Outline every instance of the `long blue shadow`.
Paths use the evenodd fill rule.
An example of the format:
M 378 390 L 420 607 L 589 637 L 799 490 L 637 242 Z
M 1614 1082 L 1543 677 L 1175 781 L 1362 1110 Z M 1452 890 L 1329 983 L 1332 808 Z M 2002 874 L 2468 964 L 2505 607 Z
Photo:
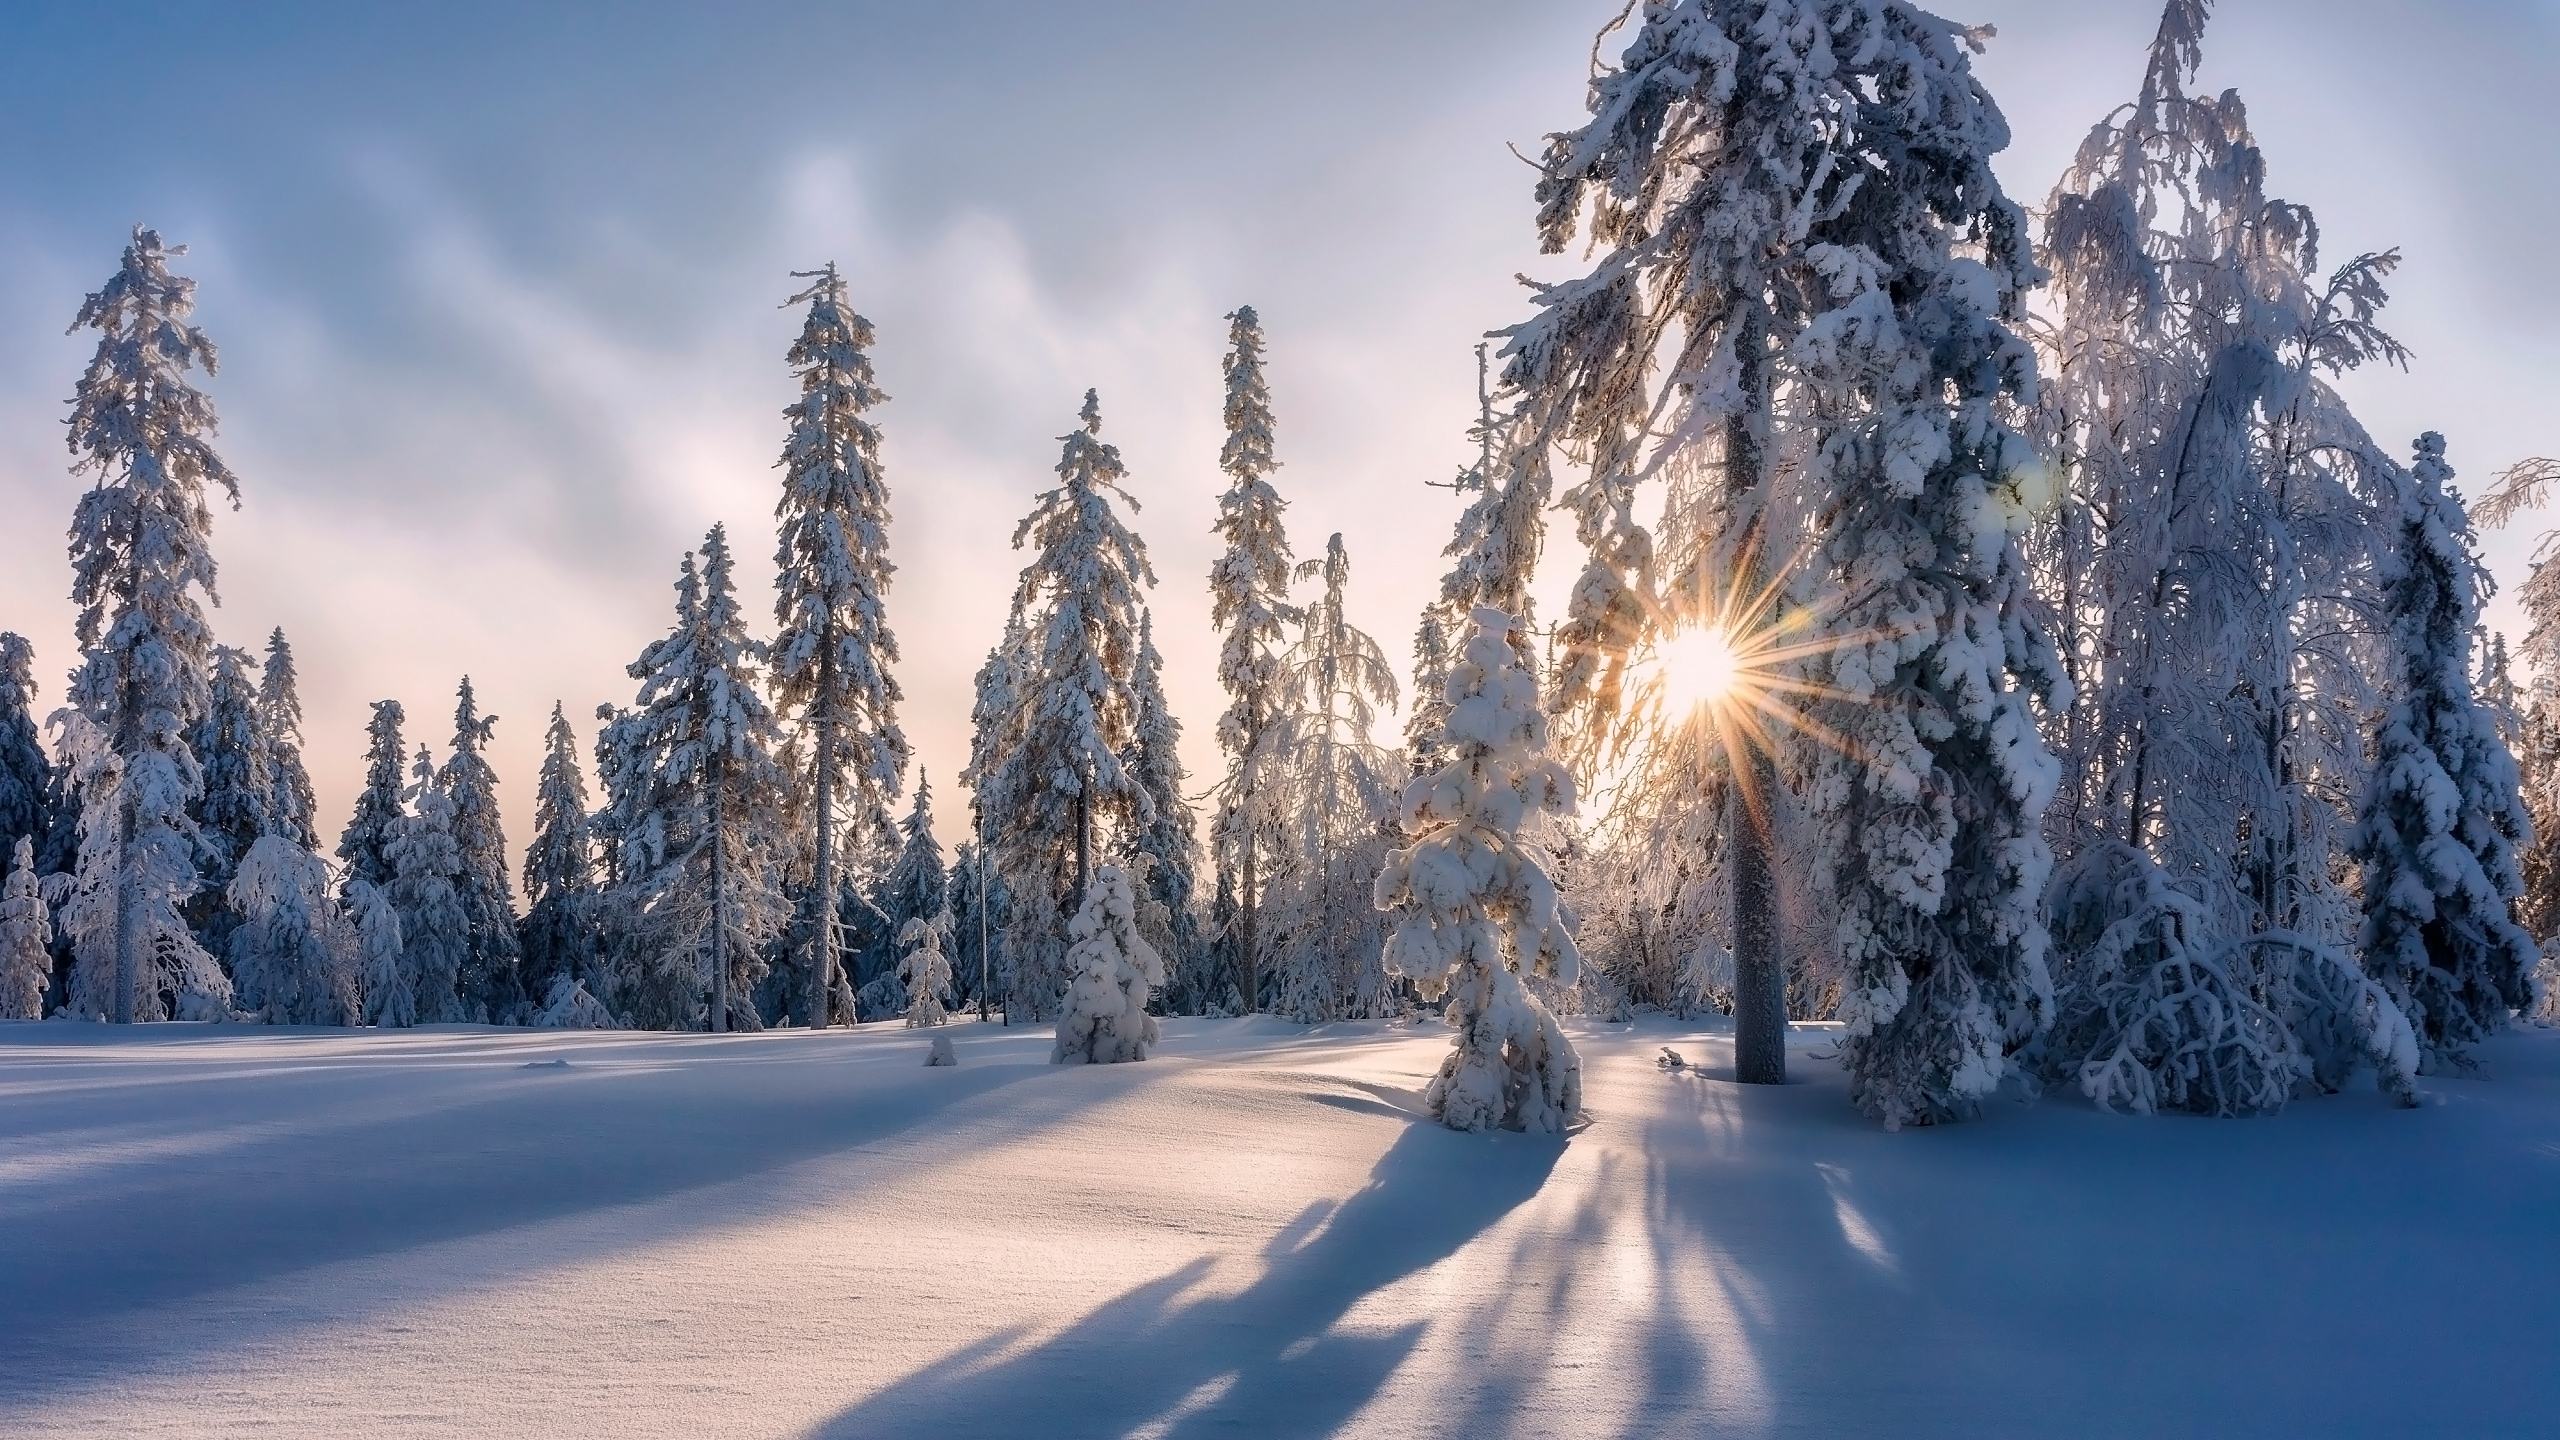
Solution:
M 1265 1250 L 1266 1272 L 1242 1293 L 1184 1301 L 1210 1270 L 1199 1260 L 1122 1293 L 1050 1340 L 1022 1354 L 977 1369 L 937 1366 L 910 1376 L 831 1419 L 812 1433 L 833 1440 L 891 1436 L 1112 1438 L 1172 1417 L 1170 1438 L 1216 1434 L 1321 1435 L 1338 1428 L 1375 1394 L 1420 1339 L 1419 1324 L 1380 1334 L 1327 1334 L 1361 1299 L 1449 1256 L 1538 1192 L 1563 1151 L 1553 1139 L 1459 1134 L 1418 1122 L 1378 1161 L 1366 1186 L 1334 1208 L 1311 1208 Z

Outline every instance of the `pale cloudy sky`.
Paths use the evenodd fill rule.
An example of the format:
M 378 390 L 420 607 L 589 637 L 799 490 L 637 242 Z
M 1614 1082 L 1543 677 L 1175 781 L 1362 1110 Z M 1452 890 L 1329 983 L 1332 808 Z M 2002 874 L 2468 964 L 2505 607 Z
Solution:
M 878 331 L 907 727 L 956 833 L 971 675 L 999 628 L 1018 560 L 1007 544 L 1089 385 L 1099 389 L 1161 578 L 1154 609 L 1196 780 L 1215 769 L 1207 600 L 1225 311 L 1254 303 L 1267 327 L 1291 525 L 1301 555 L 1341 530 L 1353 556 L 1355 617 L 1401 657 L 1456 503 L 1430 487 L 1465 460 L 1475 337 L 1521 313 L 1514 272 L 1557 273 L 1533 248 L 1526 150 L 1577 118 L 1591 36 L 1616 0 L 1352 0 L 631 5 L 11 3 L 0 10 L 0 625 L 29 635 L 51 694 L 71 662 L 63 532 L 74 498 L 58 421 L 92 341 L 61 332 L 138 219 L 191 246 L 202 323 L 223 348 L 221 447 L 243 479 L 244 507 L 217 520 L 224 639 L 252 647 L 280 623 L 297 644 L 325 827 L 334 836 L 357 787 L 367 701 L 396 696 L 441 754 L 455 680 L 467 671 L 494 712 L 511 840 L 524 841 L 544 715 L 558 698 L 578 721 L 632 693 L 621 667 L 668 622 L 676 560 L 715 519 L 730 525 L 754 601 L 769 605 L 771 524 L 794 270 L 836 260 Z M 2401 245 L 2389 325 L 2418 352 L 2411 372 L 2359 377 L 2349 391 L 2378 437 L 2441 428 L 2472 487 L 2522 455 L 2560 451 L 2560 291 L 2543 279 L 2560 265 L 2560 5 L 2548 0 L 2225 0 L 2208 36 L 2205 84 L 2247 94 L 2278 192 L 2317 209 L 2332 258 Z M 2014 196 L 2039 202 L 2085 129 L 2134 85 L 2157 10 L 2148 0 L 1982 0 L 1947 12 L 2001 31 L 1979 68 L 2017 132 L 1999 170 Z M 2520 577 L 2523 538 L 2495 537 L 2501 574 Z

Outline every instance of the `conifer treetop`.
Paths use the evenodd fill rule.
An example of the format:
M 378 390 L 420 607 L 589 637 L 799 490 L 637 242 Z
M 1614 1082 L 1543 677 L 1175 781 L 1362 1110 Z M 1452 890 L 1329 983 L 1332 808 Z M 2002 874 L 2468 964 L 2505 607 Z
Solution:
M 779 709 L 829 713 L 839 724 L 835 762 L 856 778 L 863 797 L 873 802 L 895 795 L 912 751 L 895 717 L 902 692 L 891 670 L 900 652 L 885 617 L 885 595 L 895 570 L 888 558 L 889 496 L 879 461 L 880 435 L 866 413 L 889 398 L 877 386 L 867 350 L 875 341 L 872 325 L 849 306 L 844 282 L 833 264 L 794 276 L 814 282 L 785 303 L 808 306 L 804 327 L 786 358 L 799 373 L 802 397 L 784 410 L 792 426 L 778 465 L 786 474 L 776 514 L 779 525 L 776 614 L 781 627 L 771 649 L 772 686 Z

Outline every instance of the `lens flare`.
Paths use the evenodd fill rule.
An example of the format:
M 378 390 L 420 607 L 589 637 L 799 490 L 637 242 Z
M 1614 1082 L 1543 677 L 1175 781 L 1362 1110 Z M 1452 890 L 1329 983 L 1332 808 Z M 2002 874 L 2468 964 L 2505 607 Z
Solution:
M 1665 698 L 1676 711 L 1685 712 L 1724 700 L 1740 677 L 1741 663 L 1730 638 L 1721 628 L 1709 626 L 1679 631 L 1662 644 L 1658 657 Z

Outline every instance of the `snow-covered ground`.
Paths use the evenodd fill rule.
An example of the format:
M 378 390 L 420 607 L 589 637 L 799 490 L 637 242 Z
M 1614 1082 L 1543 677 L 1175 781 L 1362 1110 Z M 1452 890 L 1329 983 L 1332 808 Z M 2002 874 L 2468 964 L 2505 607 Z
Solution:
M 1735 1087 L 1724 1040 L 1698 1024 L 1574 1025 L 1588 1071 L 1589 1124 L 1565 1140 L 1451 1134 L 1413 1113 L 1445 1031 L 1171 1020 L 1160 1058 L 1136 1066 L 1050 1067 L 1048 1032 L 957 1025 L 958 1068 L 925 1068 L 925 1036 L 890 1024 L 815 1036 L 564 1035 L 448 1028 L 396 1033 L 0 1024 L 0 1434 L 812 1436 L 2551 1435 L 2560 1413 L 2560 1032 L 2532 1031 L 2488 1046 L 2489 1080 L 2430 1080 L 2414 1113 L 2360 1091 L 2250 1122 L 2109 1118 L 2064 1095 L 1942 1130 L 1883 1134 L 1850 1111 L 1822 1031 L 1797 1035 L 1796 1086 Z M 1709 1068 L 1674 1076 L 1651 1062 L 1666 1041 Z

